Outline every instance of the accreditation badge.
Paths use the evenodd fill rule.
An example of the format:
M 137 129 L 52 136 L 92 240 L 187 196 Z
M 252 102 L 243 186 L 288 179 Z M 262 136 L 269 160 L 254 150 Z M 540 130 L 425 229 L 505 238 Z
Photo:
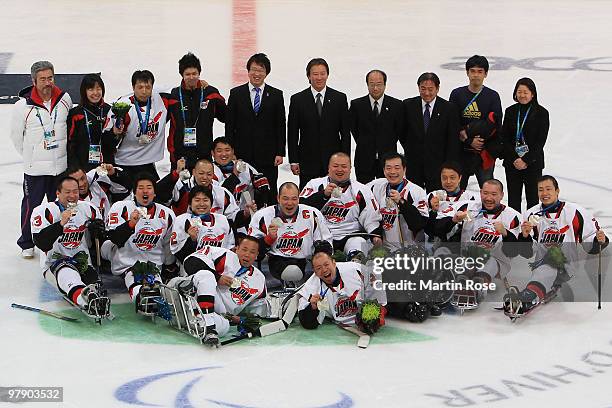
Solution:
M 51 150 L 59 147 L 54 130 L 50 130 L 52 131 L 44 131 L 44 148 L 47 150 Z
M 195 147 L 197 144 L 197 139 L 196 134 L 197 136 L 196 128 L 185 128 L 184 131 L 184 138 L 183 142 L 185 147 Z
M 89 147 L 88 158 L 89 164 L 99 164 L 102 162 L 101 147 L 100 145 L 90 145 Z
M 515 146 L 515 150 L 518 156 L 521 158 L 527 153 L 529 152 L 529 150 L 528 145 L 524 144 L 518 144 Z

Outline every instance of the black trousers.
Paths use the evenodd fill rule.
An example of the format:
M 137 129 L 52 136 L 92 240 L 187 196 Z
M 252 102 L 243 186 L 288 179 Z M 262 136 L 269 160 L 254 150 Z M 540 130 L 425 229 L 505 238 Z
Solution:
M 266 176 L 270 186 L 270 196 L 267 201 L 267 203 L 276 203 L 277 200 L 278 190 L 277 182 L 278 178 L 278 167 L 273 165 L 271 166 L 266 166 L 254 165 L 255 169 L 261 173 Z
M 484 182 L 492 178 L 494 173 L 494 166 L 486 170 L 482 168 L 482 160 L 480 155 L 469 152 L 463 152 L 461 162 L 463 173 L 460 186 L 463 190 L 467 187 L 469 180 L 472 175 L 475 175 L 481 189 Z
M 48 202 L 53 202 L 56 198 L 56 189 L 57 177 L 49 175 L 35 176 L 24 174 L 24 178 L 22 187 L 23 191 L 23 197 L 21 205 L 21 235 L 16 243 L 23 249 L 27 249 L 34 248 L 34 245 L 31 230 L 31 215 L 34 208 L 41 204 L 44 197 L 47 197 Z
M 301 191 L 309 181 L 316 178 L 322 177 L 326 175 L 326 173 L 312 174 L 300 173 L 299 178 L 300 182 L 299 187 Z
M 519 212 L 521 212 L 521 207 L 523 187 L 524 185 L 527 208 L 534 206 L 539 202 L 538 196 L 537 183 L 538 178 L 542 176 L 542 169 L 536 168 L 529 168 L 522 170 L 518 170 L 512 166 L 512 167 L 505 166 L 506 177 L 506 181 L 508 192 L 508 202 L 509 206 Z
M 149 173 L 153 177 L 155 182 L 159 181 L 159 177 L 154 163 L 149 163 L 151 164 L 137 165 L 133 166 L 119 165 L 123 170 L 126 182 L 129 182 L 129 189 L 133 189 L 133 184 L 136 177 L 139 173 Z
M 373 180 L 377 178 L 383 178 L 384 176 L 383 169 L 381 164 L 379 160 L 375 160 L 373 164 L 370 168 L 364 168 L 364 166 L 355 166 L 356 177 L 359 182 L 363 184 L 366 184 Z

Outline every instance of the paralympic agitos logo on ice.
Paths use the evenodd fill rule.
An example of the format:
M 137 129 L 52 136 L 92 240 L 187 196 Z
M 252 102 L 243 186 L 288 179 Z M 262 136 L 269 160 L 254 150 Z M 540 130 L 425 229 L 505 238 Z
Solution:
M 66 248 L 71 249 L 77 248 L 81 244 L 84 234 L 86 230 L 86 226 L 82 224 L 79 228 L 72 224 L 68 224 L 64 227 L 62 236 L 59 238 L 58 242 Z
M 322 213 L 326 218 L 330 222 L 335 223 L 339 223 L 344 221 L 350 210 L 353 206 L 357 204 L 356 200 L 344 204 L 338 201 L 332 201 L 327 203 L 325 207 L 323 208 Z
M 161 237 L 162 231 L 163 233 L 163 228 L 155 229 L 149 226 L 145 226 L 138 231 L 132 241 L 138 249 L 145 251 L 149 251 L 156 246 Z
M 277 241 L 276 248 L 284 254 L 290 255 L 294 255 L 300 251 L 302 247 L 303 243 L 303 238 L 309 233 L 309 228 L 297 233 L 291 230 L 286 231 L 279 237 Z

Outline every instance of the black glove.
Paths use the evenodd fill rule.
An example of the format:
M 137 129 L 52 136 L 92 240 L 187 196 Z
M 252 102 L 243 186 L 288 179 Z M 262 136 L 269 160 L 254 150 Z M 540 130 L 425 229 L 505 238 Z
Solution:
M 171 279 L 178 276 L 180 270 L 179 266 L 175 263 L 174 263 L 166 265 L 165 263 L 162 267 L 161 273 L 161 277 L 162 281 L 165 285 Z
M 86 225 L 93 239 L 98 238 L 102 242 L 106 237 L 106 228 L 104 222 L 100 219 L 92 219 L 87 222 Z

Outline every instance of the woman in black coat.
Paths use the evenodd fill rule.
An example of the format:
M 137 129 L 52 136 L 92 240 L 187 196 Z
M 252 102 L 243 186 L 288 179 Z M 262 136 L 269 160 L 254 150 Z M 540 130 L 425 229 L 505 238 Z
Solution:
M 517 103 L 509 107 L 505 111 L 502 129 L 502 134 L 504 150 L 503 155 L 508 193 L 508 205 L 521 213 L 522 190 L 524 185 L 528 209 L 538 203 L 537 180 L 541 176 L 544 165 L 544 146 L 546 142 L 549 128 L 549 112 L 538 103 L 536 85 L 530 78 L 521 78 L 516 84 L 514 89 L 513 98 Z
M 86 171 L 96 168 L 102 163 L 114 163 L 115 141 L 111 133 L 103 134 L 102 129 L 111 106 L 103 101 L 105 90 L 104 83 L 98 74 L 86 74 L 83 78 L 80 88 L 80 101 L 79 105 L 71 109 L 67 118 L 68 139 L 67 148 L 68 168 L 74 168 L 79 167 Z

